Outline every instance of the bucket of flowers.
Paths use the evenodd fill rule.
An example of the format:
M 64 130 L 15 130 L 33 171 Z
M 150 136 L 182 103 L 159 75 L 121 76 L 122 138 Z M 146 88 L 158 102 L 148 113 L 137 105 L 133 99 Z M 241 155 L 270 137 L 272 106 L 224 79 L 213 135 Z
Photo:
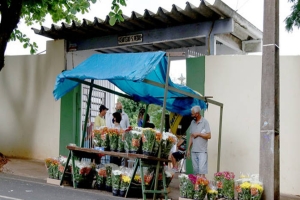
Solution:
M 101 136 L 101 147 L 103 147 L 104 151 L 110 150 L 109 149 L 109 139 L 108 128 L 106 127 L 104 127 L 100 129 L 101 133 L 100 132 Z
M 167 132 L 163 133 L 161 148 L 162 148 L 161 153 L 161 158 L 165 158 L 167 159 L 169 155 L 172 148 L 176 142 L 176 136 L 174 134 Z
M 130 152 L 133 153 L 138 153 L 138 152 L 140 148 L 140 145 L 141 141 L 140 143 L 142 133 L 141 130 L 137 129 L 135 129 L 131 131 L 132 135 L 131 140 L 131 148 Z
M 112 190 L 113 196 L 118 196 L 119 194 L 121 180 L 121 176 L 122 172 L 118 169 L 116 170 L 112 170 Z
M 106 176 L 106 168 L 104 167 L 100 167 L 102 168 L 97 169 L 96 180 L 95 188 L 99 190 L 105 190 Z
M 47 169 L 48 175 L 49 178 L 54 179 L 59 179 L 59 175 L 58 170 L 59 162 L 58 158 L 49 158 L 45 159 L 45 164 Z
M 201 176 L 197 176 L 196 178 L 195 187 L 194 200 L 204 200 L 205 197 L 207 192 L 207 187 L 209 182 L 206 178 Z
M 82 162 L 76 161 L 75 163 L 75 167 L 72 166 L 72 170 L 74 170 L 74 176 L 73 178 L 77 187 L 80 188 L 91 188 L 95 173 L 95 165 L 92 163 Z
M 215 200 L 217 199 L 217 195 L 218 195 L 217 189 L 215 181 L 210 181 L 207 189 L 207 200 Z
M 233 172 L 224 171 L 223 174 L 223 193 L 225 198 L 227 199 L 231 199 L 233 200 L 234 198 L 234 178 L 235 176 Z
M 119 129 L 114 128 L 110 128 L 109 130 L 108 128 L 109 139 L 110 151 L 117 151 L 118 145 L 119 136 L 120 132 Z
M 247 176 L 243 174 L 241 174 L 238 180 L 235 181 L 235 190 L 237 194 L 237 198 L 241 200 L 249 200 L 251 199 L 250 188 L 251 185 L 250 182 L 251 179 Z
M 144 128 L 142 131 L 142 145 L 143 143 L 142 148 L 144 156 L 145 155 L 149 155 L 147 156 L 153 155 L 153 153 L 152 151 L 154 147 L 155 143 L 155 139 L 156 135 L 154 134 L 156 134 L 154 129 L 150 128 Z

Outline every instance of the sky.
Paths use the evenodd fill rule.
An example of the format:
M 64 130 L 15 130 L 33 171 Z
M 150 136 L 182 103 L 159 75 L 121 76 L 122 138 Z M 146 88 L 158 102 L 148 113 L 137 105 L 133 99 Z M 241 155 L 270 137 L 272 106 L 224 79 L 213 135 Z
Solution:
M 279 43 L 281 55 L 300 55 L 300 49 L 298 48 L 300 45 L 300 31 L 296 28 L 294 28 L 293 32 L 289 33 L 285 30 L 285 25 L 284 20 L 290 13 L 291 4 L 286 0 L 280 0 L 280 41 Z M 225 3 L 254 25 L 261 30 L 263 30 L 263 8 L 264 0 L 222 0 Z M 169 11 L 171 10 L 173 3 L 184 10 L 187 0 L 132 0 L 127 0 L 127 6 L 122 8 L 124 14 L 130 17 L 133 10 L 143 15 L 145 8 L 155 13 L 156 13 L 159 7 L 161 7 Z M 92 5 L 89 13 L 84 15 L 78 16 L 79 20 L 84 18 L 93 21 L 94 17 L 97 17 L 104 20 L 110 9 L 112 0 L 101 0 Z M 38 53 L 46 50 L 46 41 L 51 39 L 34 34 L 32 27 L 40 29 L 40 25 L 36 24 L 28 27 L 21 21 L 18 26 L 31 40 L 37 43 L 39 47 L 38 49 Z M 29 49 L 23 49 L 23 45 L 18 42 L 10 42 L 7 46 L 6 55 L 24 55 L 29 54 Z M 52 22 L 49 16 L 43 25 L 47 27 L 51 27 Z M 201 0 L 188 0 L 192 4 L 195 6 L 199 6 Z M 180 77 L 181 73 L 186 73 L 183 71 L 171 69 L 171 72 L 177 71 L 177 74 L 170 76 Z M 55 24 L 60 26 L 61 22 Z M 181 61 L 178 61 L 179 64 Z

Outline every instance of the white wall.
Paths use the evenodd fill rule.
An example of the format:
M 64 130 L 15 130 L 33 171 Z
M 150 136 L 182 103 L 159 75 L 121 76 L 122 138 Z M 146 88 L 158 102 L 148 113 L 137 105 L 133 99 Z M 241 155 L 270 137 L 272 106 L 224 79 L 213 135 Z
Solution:
M 206 59 L 206 76 L 205 95 L 212 95 L 216 101 L 224 103 L 223 128 L 222 138 L 221 161 L 220 171 L 228 170 L 233 171 L 238 177 L 240 172 L 247 173 L 259 173 L 260 117 L 261 85 L 261 76 L 262 56 L 208 56 Z M 300 57 L 292 56 L 280 57 L 280 144 L 280 187 L 281 193 L 300 195 L 300 185 L 298 181 L 300 178 L 300 172 L 299 170 L 300 162 L 297 158 L 300 151 L 300 144 L 299 146 L 300 136 L 298 126 L 300 115 L 300 82 L 299 78 L 300 70 Z M 212 131 L 212 138 L 209 142 L 209 178 L 213 178 L 213 174 L 216 170 L 217 160 L 217 149 L 219 118 L 219 107 L 210 104 L 205 116 L 210 123 Z
M 0 95 L 1 93 L 0 104 L 1 109 L 0 116 L 0 152 L 8 156 L 28 158 L 43 159 L 50 156 L 58 156 L 59 146 L 60 109 L 60 101 L 55 101 L 52 93 L 54 86 L 56 76 L 63 70 L 65 65 L 64 54 L 64 41 L 47 41 L 47 54 L 31 56 L 6 56 L 5 61 L 5 66 L 0 73 Z

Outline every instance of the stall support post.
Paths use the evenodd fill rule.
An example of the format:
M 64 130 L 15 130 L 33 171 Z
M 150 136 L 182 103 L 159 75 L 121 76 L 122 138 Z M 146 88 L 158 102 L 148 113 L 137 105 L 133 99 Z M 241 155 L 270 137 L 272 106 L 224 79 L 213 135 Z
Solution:
M 219 130 L 218 145 L 218 150 L 217 165 L 217 172 L 221 171 L 220 170 L 220 165 L 221 149 L 221 144 L 222 130 L 222 126 L 223 110 L 223 106 L 224 105 L 220 106 L 220 115 L 219 126 Z
M 125 197 L 126 199 L 127 197 L 127 196 L 131 187 L 132 183 L 134 179 L 134 177 L 136 173 L 139 163 L 139 160 L 137 159 L 135 159 L 134 169 L 132 175 L 131 179 L 130 180 L 129 185 L 126 192 Z
M 166 100 L 168 92 L 169 73 L 170 69 L 170 55 L 168 54 L 167 53 L 168 57 L 168 63 L 166 76 L 165 85 L 164 96 L 163 107 L 161 119 L 161 127 L 160 132 L 163 133 L 164 123 L 165 112 L 166 106 Z M 155 181 L 154 190 L 157 190 L 158 184 L 158 179 L 160 166 L 160 162 L 158 162 L 156 166 Z M 159 146 L 158 158 L 161 158 L 161 142 Z M 154 193 L 153 198 L 153 200 L 156 200 L 156 193 Z M 162 170 L 164 170 L 163 168 Z
M 73 151 L 71 151 L 71 155 L 72 165 L 72 176 L 73 184 L 73 188 L 77 188 L 75 182 L 75 170 L 76 168 L 75 164 L 74 155 Z
M 65 175 L 66 171 L 68 167 L 69 162 L 71 157 L 71 151 L 69 151 L 68 157 L 66 163 L 63 174 L 62 175 L 60 182 L 60 187 L 62 185 Z
M 90 84 L 89 95 L 87 104 L 86 113 L 85 117 L 84 128 L 82 136 L 81 147 L 84 147 L 84 141 L 86 133 L 87 127 L 88 115 L 89 115 L 91 100 L 92 93 L 94 82 L 94 80 L 92 79 Z

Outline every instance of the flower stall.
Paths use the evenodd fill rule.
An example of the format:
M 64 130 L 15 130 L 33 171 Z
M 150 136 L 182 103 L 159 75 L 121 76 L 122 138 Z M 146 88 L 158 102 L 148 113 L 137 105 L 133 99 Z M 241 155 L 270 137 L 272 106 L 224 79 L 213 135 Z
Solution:
M 137 101 L 141 101 L 146 104 L 154 104 L 163 106 L 162 112 L 161 129 L 158 133 L 151 130 L 133 130 L 121 135 L 113 131 L 107 129 L 99 130 L 94 132 L 95 139 L 94 144 L 98 144 L 98 149 L 87 149 L 70 146 L 67 147 L 70 151 L 67 162 L 71 159 L 74 164 L 74 154 L 81 158 L 82 157 L 95 158 L 95 155 L 101 154 L 135 159 L 135 163 L 132 177 L 125 196 L 130 192 L 131 184 L 138 167 L 143 168 L 143 166 L 150 163 L 155 165 L 155 169 L 153 181 L 154 187 L 150 192 L 145 186 L 145 181 L 142 169 L 141 172 L 141 183 L 143 199 L 146 199 L 146 193 L 152 193 L 155 200 L 158 193 L 164 194 L 167 200 L 166 183 L 166 175 L 165 171 L 161 165 L 164 162 L 168 162 L 167 158 L 171 148 L 177 140 L 171 134 L 163 133 L 165 109 L 182 115 L 190 115 L 190 106 L 199 105 L 205 110 L 208 102 L 220 106 L 221 112 L 220 124 L 222 120 L 222 114 L 223 104 L 209 99 L 202 96 L 197 92 L 188 87 L 175 84 L 169 79 L 170 62 L 170 57 L 185 56 L 182 52 L 149 52 L 145 53 L 110 54 L 96 54 L 92 56 L 72 70 L 63 72 L 57 76 L 55 87 L 53 92 L 55 99 L 59 99 L 79 84 L 86 84 L 90 86 L 88 101 L 88 105 L 91 99 L 93 87 L 107 91 Z M 114 84 L 127 94 L 120 93 L 94 84 L 94 80 L 108 80 Z M 87 105 L 83 134 L 86 134 L 87 117 L 91 106 Z M 163 190 L 158 190 L 159 175 L 162 174 Z M 85 135 L 82 136 L 81 146 L 83 146 Z M 122 153 L 123 147 L 126 153 Z M 221 134 L 221 127 L 218 133 Z M 85 80 L 90 78 L 90 82 Z M 115 151 L 120 151 L 117 155 Z M 219 158 L 218 160 L 218 169 L 219 167 Z M 110 72 L 114 68 L 113 73 Z M 98 150 L 105 150 L 100 152 Z

